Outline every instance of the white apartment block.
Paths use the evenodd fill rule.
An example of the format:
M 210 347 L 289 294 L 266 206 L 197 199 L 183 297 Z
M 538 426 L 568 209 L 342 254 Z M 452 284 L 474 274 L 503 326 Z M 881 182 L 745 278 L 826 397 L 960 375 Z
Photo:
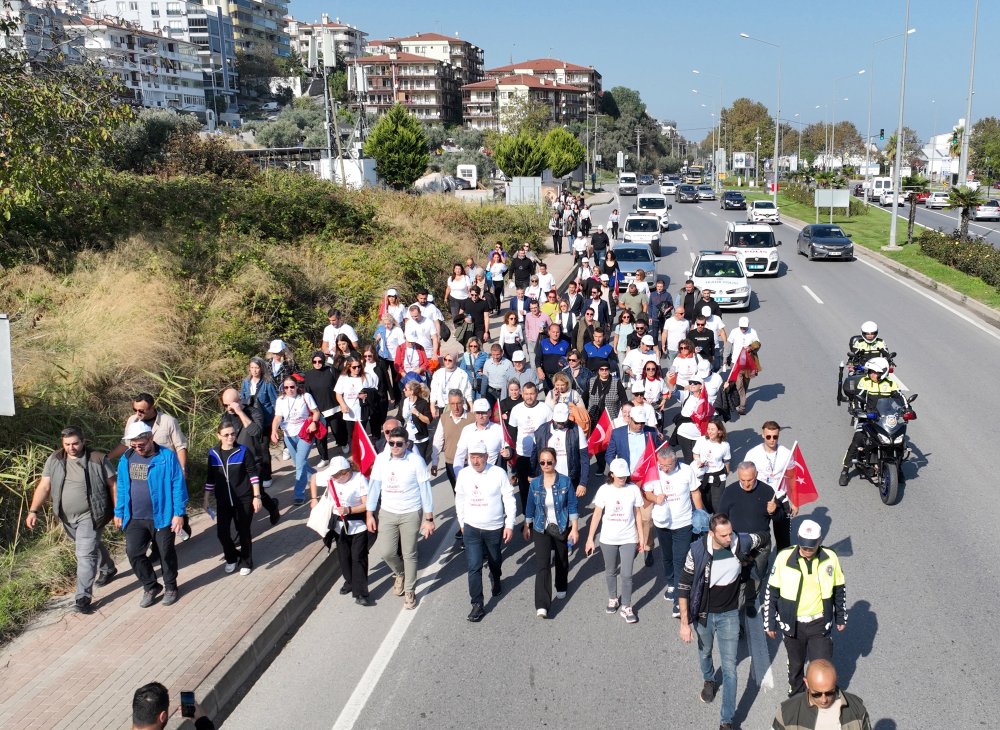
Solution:
M 496 79 L 489 79 L 462 86 L 463 122 L 466 127 L 483 130 L 491 129 L 503 132 L 507 131 L 502 121 L 507 107 L 524 99 L 528 99 L 549 109 L 551 122 L 558 124 L 586 119 L 587 93 L 585 89 L 574 85 L 563 84 L 528 74 L 519 74 Z
M 509 64 L 485 71 L 485 78 L 501 78 L 513 75 L 531 75 L 547 79 L 558 84 L 566 84 L 581 87 L 587 92 L 587 113 L 596 114 L 602 87 L 602 75 L 592 66 L 583 66 L 552 58 L 541 58 Z
M 455 71 L 456 81 L 461 85 L 476 82 L 483 78 L 483 64 L 484 56 L 483 49 L 456 36 L 452 37 L 437 33 L 418 33 L 407 37 L 368 41 L 364 52 L 370 55 L 383 55 L 393 51 L 430 58 L 450 65 Z
M 318 53 L 322 58 L 325 49 L 333 49 L 333 53 L 348 62 L 363 55 L 368 34 L 354 26 L 343 23 L 337 18 L 331 22 L 329 15 L 323 14 L 319 23 L 308 23 L 289 17 L 285 18 L 292 50 L 298 53 L 305 63 L 310 55 L 310 45 L 314 42 Z M 329 59 L 326 65 L 333 67 L 333 59 Z
M 61 55 L 66 62 L 72 63 L 80 61 L 80 56 L 73 44 L 67 42 L 64 25 L 69 19 L 68 15 L 57 8 L 36 6 L 22 0 L 12 0 L 10 10 L 6 12 L 0 11 L 0 17 L 15 20 L 12 34 L 0 34 L 0 49 L 24 53 L 25 59 L 30 62 L 50 60 L 54 56 Z

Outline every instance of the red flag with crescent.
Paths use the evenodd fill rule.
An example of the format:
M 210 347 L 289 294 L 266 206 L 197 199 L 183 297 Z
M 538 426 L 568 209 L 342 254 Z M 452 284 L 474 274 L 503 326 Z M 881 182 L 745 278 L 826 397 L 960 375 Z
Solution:
M 650 434 L 646 435 L 646 445 L 642 456 L 631 476 L 632 482 L 641 488 L 647 483 L 659 479 L 657 460 L 657 449 Z
M 606 450 L 610 441 L 612 428 L 612 422 L 606 407 L 597 422 L 593 427 L 591 434 L 588 439 L 588 453 L 593 456 Z
M 782 480 L 782 487 L 787 494 L 791 504 L 798 508 L 805 504 L 818 500 L 818 492 L 797 442 L 793 446 L 791 455 Z
M 353 430 L 351 449 L 352 458 L 359 470 L 366 478 L 370 476 L 375 462 L 376 453 L 373 443 L 364 428 L 358 422 Z

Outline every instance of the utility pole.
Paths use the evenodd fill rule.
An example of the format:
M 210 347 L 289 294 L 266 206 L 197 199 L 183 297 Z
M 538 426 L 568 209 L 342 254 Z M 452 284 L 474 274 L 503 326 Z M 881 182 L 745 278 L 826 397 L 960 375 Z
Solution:
M 975 69 L 979 6 L 979 0 L 976 0 L 975 6 L 969 81 L 965 120 L 961 142 L 961 147 L 959 169 L 959 185 L 967 185 L 968 159 L 972 119 L 971 120 Z
M 903 34 L 902 66 L 899 101 L 895 161 L 892 177 L 892 184 L 891 189 L 893 196 L 891 203 L 892 213 L 890 223 L 889 245 L 883 246 L 883 250 L 899 250 L 896 240 L 898 216 L 896 208 L 896 202 L 900 193 L 900 178 L 903 159 L 904 135 L 903 125 L 904 120 L 905 87 L 907 64 L 908 42 L 908 34 Z M 906 0 L 904 32 L 909 26 L 910 0 Z
M 638 128 L 636 131 L 636 153 L 637 157 L 636 166 L 636 173 L 639 174 L 641 167 L 641 132 Z
M 759 182 L 759 160 L 760 138 L 760 131 L 758 126 L 755 137 L 756 146 L 755 159 L 755 185 Z

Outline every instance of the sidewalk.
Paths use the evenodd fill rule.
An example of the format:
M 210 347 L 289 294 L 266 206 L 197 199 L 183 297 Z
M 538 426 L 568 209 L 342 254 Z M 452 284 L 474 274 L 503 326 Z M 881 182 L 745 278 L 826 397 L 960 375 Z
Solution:
M 17 638 L 0 651 L 0 727 L 97 729 L 130 727 L 132 693 L 150 680 L 162 682 L 171 692 L 172 712 L 176 710 L 180 691 L 191 689 L 210 718 L 237 699 L 238 691 L 259 671 L 340 575 L 337 560 L 305 525 L 309 507 L 292 507 L 292 463 L 275 461 L 275 479 L 270 493 L 281 501 L 282 520 L 272 528 L 263 510 L 253 522 L 255 571 L 249 576 L 226 575 L 213 521 L 204 513 L 191 518 L 193 537 L 178 546 L 180 600 L 172 607 L 162 607 L 159 601 L 147 610 L 138 607 L 142 591 L 124 555 L 116 557 L 119 573 L 109 585 L 95 589 L 95 612 L 89 616 L 72 613 L 73 595 L 56 600 Z M 571 252 L 544 257 L 561 290 L 574 270 Z M 454 351 L 454 345 L 446 342 L 443 349 Z M 170 727 L 183 727 L 175 717 Z

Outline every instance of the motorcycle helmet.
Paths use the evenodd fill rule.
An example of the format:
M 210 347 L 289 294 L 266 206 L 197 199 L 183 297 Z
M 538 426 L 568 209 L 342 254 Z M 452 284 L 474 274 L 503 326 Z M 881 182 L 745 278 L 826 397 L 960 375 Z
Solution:
M 876 357 L 868 361 L 865 367 L 868 371 L 877 373 L 880 375 L 884 375 L 889 369 L 889 364 L 886 358 Z
M 870 320 L 863 323 L 861 326 L 862 335 L 866 341 L 871 342 L 877 338 L 878 334 L 878 326 L 876 322 Z

